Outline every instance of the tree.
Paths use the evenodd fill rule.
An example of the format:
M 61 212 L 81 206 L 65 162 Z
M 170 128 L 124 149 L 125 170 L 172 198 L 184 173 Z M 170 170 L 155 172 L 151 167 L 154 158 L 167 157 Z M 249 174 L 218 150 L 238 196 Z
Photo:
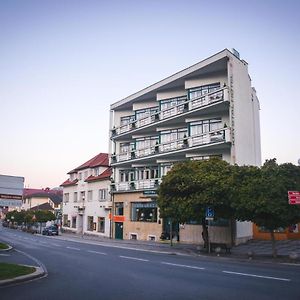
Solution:
M 278 165 L 275 158 L 271 160 L 267 160 L 261 168 L 253 167 L 235 167 L 234 177 L 235 181 L 236 196 L 233 200 L 232 205 L 236 211 L 236 218 L 242 221 L 251 221 L 260 226 L 264 226 L 271 234 L 273 258 L 277 256 L 276 245 L 275 240 L 274 231 L 280 227 L 285 228 L 300 221 L 300 206 L 294 205 L 289 205 L 288 200 L 288 190 L 300 190 L 300 168 L 290 163 Z
M 233 216 L 233 211 L 230 205 L 230 200 L 232 196 L 232 185 L 233 187 L 231 166 L 226 162 L 217 158 L 212 159 L 199 161 L 187 161 L 175 164 L 173 167 L 163 179 L 158 192 L 158 205 L 160 209 L 160 216 L 163 218 L 170 218 L 177 222 L 184 223 L 192 220 L 201 222 L 203 230 L 203 238 L 206 249 L 208 240 L 208 232 L 205 220 L 205 211 L 206 207 L 213 207 L 215 211 L 215 218 L 229 218 Z

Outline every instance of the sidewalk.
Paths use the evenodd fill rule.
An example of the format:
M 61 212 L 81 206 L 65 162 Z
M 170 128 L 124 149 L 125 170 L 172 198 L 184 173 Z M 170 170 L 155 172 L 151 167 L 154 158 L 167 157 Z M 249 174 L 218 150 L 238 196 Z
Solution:
M 79 241 L 92 241 L 100 244 L 102 243 L 108 245 L 132 248 L 136 249 L 152 251 L 157 251 L 171 254 L 186 255 L 209 255 L 204 252 L 200 244 L 187 244 L 174 242 L 172 247 L 169 241 L 158 242 L 152 241 L 126 240 L 117 240 L 104 237 L 90 236 L 84 235 L 84 236 L 71 233 L 64 233 L 58 238 Z M 250 240 L 247 243 L 232 247 L 230 254 L 221 253 L 220 255 L 224 257 L 237 258 L 249 258 L 249 253 L 252 253 L 254 259 L 272 259 L 272 246 L 271 241 Z M 276 246 L 278 257 L 278 259 L 290 260 L 290 255 L 293 254 L 298 257 L 294 260 L 298 262 L 300 261 L 300 240 L 285 240 L 283 241 L 276 241 Z M 217 254 L 213 253 L 208 256 L 214 256 Z

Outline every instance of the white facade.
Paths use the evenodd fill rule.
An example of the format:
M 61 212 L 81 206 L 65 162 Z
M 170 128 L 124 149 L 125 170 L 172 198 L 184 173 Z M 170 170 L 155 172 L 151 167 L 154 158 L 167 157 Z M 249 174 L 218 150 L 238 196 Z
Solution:
M 110 221 L 109 217 L 111 208 L 111 202 L 109 190 L 111 173 L 108 167 L 108 154 L 99 154 L 106 157 L 106 162 L 102 165 L 92 163 L 69 172 L 70 176 L 68 180 L 62 184 L 63 188 L 63 201 L 62 224 L 62 228 L 68 231 L 81 234 L 89 234 L 110 237 Z
M 126 199 L 131 195 L 131 202 L 132 208 L 124 209 L 124 215 L 132 215 L 134 204 L 143 201 L 155 202 L 155 197 L 145 197 L 145 191 L 155 191 L 162 178 L 175 162 L 190 159 L 205 159 L 212 156 L 218 156 L 231 164 L 248 165 L 261 165 L 259 111 L 259 104 L 255 89 L 251 85 L 251 79 L 248 73 L 248 64 L 226 49 L 190 67 L 156 83 L 126 98 L 111 105 L 111 141 L 110 150 L 114 181 L 113 188 L 116 201 L 127 203 Z M 236 242 L 251 238 L 252 234 L 251 223 L 237 223 L 235 228 L 236 236 Z M 128 231 L 135 231 L 142 226 L 126 217 L 122 227 L 124 239 L 128 235 Z M 153 221 L 160 225 L 163 221 L 158 218 Z M 120 226 L 116 234 L 120 235 Z M 185 233 L 186 239 L 191 238 Z

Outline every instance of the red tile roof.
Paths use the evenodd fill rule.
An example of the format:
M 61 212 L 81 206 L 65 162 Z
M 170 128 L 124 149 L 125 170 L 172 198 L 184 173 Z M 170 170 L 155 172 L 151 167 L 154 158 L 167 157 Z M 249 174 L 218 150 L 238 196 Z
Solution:
M 78 181 L 78 179 L 76 179 L 72 181 L 69 179 L 68 179 L 59 186 L 62 186 L 63 187 L 76 185 Z
M 100 153 L 94 157 L 78 167 L 67 173 L 69 174 L 74 173 L 80 170 L 87 168 L 93 168 L 99 166 L 109 166 L 109 161 L 108 154 L 106 153 Z
M 24 188 L 23 191 L 23 196 L 24 198 L 35 194 L 44 194 L 46 197 L 48 194 L 61 195 L 63 194 L 62 190 L 52 189 L 48 188 L 42 189 L 40 189 Z
M 90 175 L 88 178 L 86 178 L 85 182 L 89 182 L 105 180 L 111 179 L 110 178 L 112 174 L 112 170 L 111 168 L 107 168 L 106 170 L 99 175 L 97 176 Z

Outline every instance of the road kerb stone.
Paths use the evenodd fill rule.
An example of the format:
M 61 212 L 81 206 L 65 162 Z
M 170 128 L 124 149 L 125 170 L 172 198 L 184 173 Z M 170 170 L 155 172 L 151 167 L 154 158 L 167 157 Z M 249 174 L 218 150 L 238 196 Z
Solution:
M 23 282 L 30 281 L 37 278 L 41 277 L 45 275 L 45 272 L 43 268 L 38 266 L 34 266 L 28 265 L 18 264 L 21 266 L 23 266 L 32 267 L 36 269 L 33 273 L 16 277 L 14 278 L 4 280 L 0 280 L 0 287 Z

